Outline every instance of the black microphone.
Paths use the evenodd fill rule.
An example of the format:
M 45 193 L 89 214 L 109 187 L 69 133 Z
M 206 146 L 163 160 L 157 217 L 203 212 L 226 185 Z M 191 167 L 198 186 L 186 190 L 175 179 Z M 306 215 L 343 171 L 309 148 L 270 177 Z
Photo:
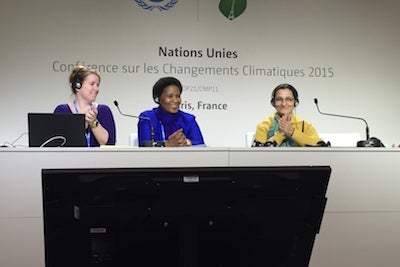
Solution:
M 357 147 L 384 147 L 383 143 L 377 138 L 375 137 L 371 137 L 370 139 L 369 132 L 369 128 L 368 124 L 366 120 L 360 117 L 358 117 L 343 115 L 334 114 L 326 113 L 321 112 L 318 105 L 318 101 L 317 98 L 314 98 L 314 102 L 316 106 L 319 113 L 323 115 L 333 116 L 345 118 L 356 119 L 364 121 L 364 122 L 366 125 L 366 140 L 362 140 L 357 142 Z
M 324 115 L 340 117 L 345 118 L 356 119 L 364 121 L 364 122 L 366 125 L 366 139 L 368 140 L 370 139 L 369 134 L 369 127 L 367 121 L 365 119 L 358 117 L 349 116 L 345 115 L 341 115 L 326 113 L 321 112 L 318 105 L 318 99 L 316 98 L 314 98 L 314 102 L 316 106 L 319 113 Z
M 333 116 L 345 118 L 356 119 L 364 121 L 364 122 L 366 125 L 366 140 L 358 141 L 357 143 L 357 147 L 370 147 L 383 146 L 379 139 L 375 138 L 371 138 L 370 140 L 369 131 L 369 127 L 367 122 L 365 119 L 358 117 L 343 115 L 333 114 L 321 112 L 318 105 L 318 101 L 317 98 L 314 98 L 314 102 L 316 106 L 319 113 L 323 115 Z
M 142 145 L 143 146 L 149 147 L 158 146 L 162 146 L 159 144 L 160 143 L 155 141 L 154 127 L 150 118 L 142 116 L 137 116 L 123 113 L 120 109 L 119 106 L 118 102 L 115 99 L 114 104 L 117 108 L 120 114 L 124 116 L 140 119 L 148 120 L 150 124 L 151 130 L 151 143 L 144 141 Z

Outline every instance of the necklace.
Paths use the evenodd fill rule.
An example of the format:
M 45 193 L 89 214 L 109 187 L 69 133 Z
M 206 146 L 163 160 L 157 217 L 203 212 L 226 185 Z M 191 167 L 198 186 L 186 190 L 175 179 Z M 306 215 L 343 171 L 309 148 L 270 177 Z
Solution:
M 90 127 L 88 127 L 88 128 L 85 132 L 86 139 L 87 143 L 87 146 L 90 147 L 90 143 L 91 135 Z M 75 99 L 73 102 L 76 113 L 79 113 L 78 107 Z M 93 105 L 91 105 L 91 110 L 93 110 Z

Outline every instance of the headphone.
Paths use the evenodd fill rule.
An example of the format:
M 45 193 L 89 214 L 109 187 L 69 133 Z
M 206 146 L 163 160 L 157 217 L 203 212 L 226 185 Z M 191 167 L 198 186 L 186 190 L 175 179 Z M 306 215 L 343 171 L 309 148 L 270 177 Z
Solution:
M 89 70 L 85 67 L 82 67 L 78 69 L 74 75 L 73 79 L 72 84 L 71 84 L 74 89 L 78 90 L 82 88 L 83 82 L 83 78 L 84 74 Z
M 155 96 L 157 97 L 154 97 L 154 102 L 158 104 L 159 104 L 159 97 Z
M 291 90 L 292 93 L 294 97 L 294 107 L 295 107 L 299 104 L 298 93 L 297 91 L 292 85 L 288 84 L 280 84 L 272 91 L 271 98 L 271 105 L 275 107 L 275 96 L 277 91 L 281 89 L 287 89 Z
M 79 78 L 80 74 L 79 71 L 77 74 L 76 72 L 75 78 L 72 85 L 75 89 L 80 89 L 82 86 L 82 82 L 80 76 Z

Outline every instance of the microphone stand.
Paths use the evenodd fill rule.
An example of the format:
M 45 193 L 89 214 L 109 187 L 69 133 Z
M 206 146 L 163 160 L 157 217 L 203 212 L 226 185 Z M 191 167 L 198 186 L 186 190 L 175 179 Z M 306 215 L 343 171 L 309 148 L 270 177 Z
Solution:
M 316 106 L 319 113 L 323 115 L 333 116 L 338 117 L 354 119 L 363 120 L 366 125 L 366 140 L 361 140 L 357 142 L 357 147 L 384 147 L 384 146 L 378 138 L 370 138 L 369 133 L 369 128 L 368 124 L 366 120 L 360 117 L 358 117 L 343 115 L 334 114 L 321 112 L 318 105 L 318 99 L 316 98 L 314 98 L 314 102 Z
M 118 110 L 121 115 L 138 119 L 141 119 L 148 120 L 150 124 L 151 136 L 151 141 L 143 141 L 141 145 L 143 146 L 141 147 L 160 147 L 164 146 L 164 142 L 161 142 L 155 141 L 155 137 L 154 128 L 151 119 L 147 117 L 141 116 L 137 116 L 123 113 L 119 107 L 119 105 L 117 101 L 115 99 L 114 104 Z

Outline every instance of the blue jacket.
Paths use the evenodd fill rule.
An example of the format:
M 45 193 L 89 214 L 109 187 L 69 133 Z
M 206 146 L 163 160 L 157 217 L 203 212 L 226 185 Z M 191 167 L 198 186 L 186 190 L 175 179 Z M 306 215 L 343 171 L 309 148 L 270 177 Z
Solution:
M 182 128 L 184 133 L 187 138 L 191 140 L 192 145 L 204 145 L 203 137 L 200 129 L 195 119 L 194 115 L 184 112 L 180 110 L 174 114 L 167 113 L 163 111 L 159 106 L 150 110 L 145 111 L 140 114 L 140 118 L 138 124 L 138 136 L 139 146 L 142 146 L 143 141 L 151 141 L 151 123 L 154 129 L 155 141 L 163 141 L 168 140 L 168 137 L 177 130 Z

